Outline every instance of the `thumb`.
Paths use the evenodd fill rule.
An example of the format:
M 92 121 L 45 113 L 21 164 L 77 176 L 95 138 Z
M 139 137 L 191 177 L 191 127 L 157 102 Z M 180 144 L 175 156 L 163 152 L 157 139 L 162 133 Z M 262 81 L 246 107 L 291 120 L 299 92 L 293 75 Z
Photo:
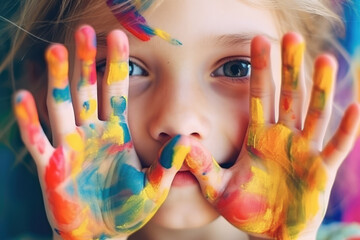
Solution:
M 169 190 L 173 180 L 176 174 L 183 164 L 186 156 L 190 151 L 190 147 L 189 142 L 187 137 L 178 135 L 172 139 L 164 146 L 160 152 L 158 160 L 153 163 L 146 171 L 146 175 L 148 183 L 146 189 L 147 193 L 150 198 L 154 200 L 158 199 L 160 201 L 164 200 Z
M 200 184 L 203 194 L 208 201 L 212 203 L 216 201 L 221 194 L 224 188 L 225 183 L 224 174 L 225 170 L 219 166 L 219 165 L 212 156 L 210 152 L 202 146 L 202 144 L 194 139 L 189 139 L 191 147 L 191 151 L 189 153 L 186 158 L 186 163 L 192 173 L 197 179 Z

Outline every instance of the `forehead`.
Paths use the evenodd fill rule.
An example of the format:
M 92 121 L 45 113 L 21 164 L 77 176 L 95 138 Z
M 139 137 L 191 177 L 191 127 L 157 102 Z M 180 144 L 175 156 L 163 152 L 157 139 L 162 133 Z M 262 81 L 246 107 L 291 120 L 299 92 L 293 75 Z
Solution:
M 235 42 L 239 39 L 242 41 L 259 34 L 266 35 L 271 39 L 279 40 L 280 34 L 280 30 L 278 26 L 278 21 L 274 12 L 263 8 L 259 8 L 245 3 L 241 0 L 163 0 L 161 1 L 156 1 L 149 9 L 142 13 L 151 27 L 155 27 L 163 30 L 167 32 L 173 37 L 185 44 L 189 44 L 196 41 L 206 42 L 212 39 L 216 40 L 220 39 L 225 42 Z M 116 28 L 122 28 L 106 5 L 105 0 L 99 0 L 104 3 L 98 5 L 99 7 L 92 13 L 98 17 L 90 16 L 82 21 L 93 26 L 97 31 L 99 45 L 102 45 L 108 32 Z M 131 42 L 136 41 L 133 36 L 129 36 Z M 228 39 L 226 35 L 231 35 Z

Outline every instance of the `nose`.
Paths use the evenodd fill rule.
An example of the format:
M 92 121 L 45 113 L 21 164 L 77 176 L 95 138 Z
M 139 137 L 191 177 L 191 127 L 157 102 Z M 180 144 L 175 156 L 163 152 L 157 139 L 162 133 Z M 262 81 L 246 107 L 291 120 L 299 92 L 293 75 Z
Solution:
M 210 128 L 210 122 L 206 112 L 206 103 L 204 94 L 199 87 L 183 82 L 182 84 L 168 84 L 165 86 L 159 86 L 154 103 L 156 107 L 153 115 L 148 126 L 151 137 L 162 144 L 177 135 L 193 136 L 199 140 L 203 140 L 208 135 Z

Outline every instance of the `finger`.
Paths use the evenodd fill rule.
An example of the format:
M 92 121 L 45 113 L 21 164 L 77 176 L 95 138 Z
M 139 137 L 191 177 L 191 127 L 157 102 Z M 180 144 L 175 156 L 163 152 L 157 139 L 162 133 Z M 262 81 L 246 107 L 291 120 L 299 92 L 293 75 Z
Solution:
M 282 80 L 280 96 L 279 118 L 279 122 L 291 128 L 295 127 L 301 130 L 303 108 L 305 91 L 305 82 L 301 71 L 303 64 L 303 59 L 305 44 L 304 40 L 299 34 L 293 33 L 289 33 L 284 36 L 282 44 Z
M 275 93 L 274 83 L 272 79 L 271 65 L 270 60 L 270 42 L 266 38 L 261 36 L 257 36 L 252 40 L 251 45 L 251 65 L 250 94 L 250 124 L 255 123 L 263 123 L 274 122 L 274 91 Z M 258 101 L 262 107 L 263 111 L 260 115 L 253 115 L 256 113 L 252 111 L 254 107 L 252 103 L 255 101 Z
M 125 102 L 127 101 L 129 82 L 129 69 L 128 65 L 129 51 L 129 46 L 127 36 L 122 31 L 118 30 L 114 30 L 108 35 L 107 42 L 108 47 L 107 62 L 106 72 L 104 78 L 106 80 L 102 82 L 102 100 L 101 119 L 108 120 L 113 113 L 114 115 L 114 109 L 112 106 L 112 97 L 118 97 L 122 98 Z M 126 109 L 124 109 L 123 116 L 126 121 Z
M 204 148 L 197 140 L 191 139 L 191 150 L 186 158 L 186 163 L 189 168 L 191 172 L 197 179 L 200 184 L 203 194 L 209 202 L 213 202 L 217 200 L 220 195 L 225 184 L 224 171 L 215 160 L 211 155 L 211 153 Z
M 74 105 L 76 120 L 78 125 L 93 123 L 98 119 L 97 100 L 97 80 L 95 59 L 96 55 L 96 35 L 94 29 L 88 25 L 83 25 L 75 32 L 76 48 L 76 58 L 74 74 L 74 87 L 72 88 L 74 99 Z
M 360 124 L 360 106 L 357 102 L 348 107 L 340 124 L 335 134 L 327 144 L 321 154 L 324 160 L 328 165 L 337 169 L 350 151 L 354 144 L 356 137 L 357 133 L 356 131 Z
M 147 180 L 149 184 L 146 185 L 146 191 L 148 195 L 151 199 L 155 199 L 162 198 L 161 201 L 165 200 L 163 194 L 168 192 L 171 186 L 173 180 L 176 174 L 183 164 L 186 156 L 190 151 L 190 147 L 187 138 L 182 136 L 178 135 L 168 142 L 163 148 L 160 153 L 158 161 L 155 161 L 146 172 Z
M 38 166 L 40 165 L 45 166 L 47 160 L 51 155 L 53 148 L 47 138 L 42 129 L 40 125 L 37 111 L 33 96 L 27 91 L 23 90 L 16 93 L 14 103 L 14 110 L 20 129 L 21 136 L 24 143 L 27 148 Z
M 303 132 L 303 136 L 313 142 L 314 142 L 318 149 L 321 149 L 322 143 L 329 120 L 331 112 L 331 108 L 333 100 L 333 91 L 335 80 L 337 68 L 337 63 L 334 57 L 325 54 L 321 56 L 316 59 L 315 66 L 314 79 L 309 107 L 305 121 Z
M 74 131 L 76 127 L 74 113 L 69 86 L 68 75 L 68 53 L 66 48 L 60 44 L 54 44 L 47 49 L 46 54 L 46 59 L 48 67 L 48 74 L 49 82 L 47 98 L 47 103 L 51 128 L 53 136 L 54 146 L 56 146 L 63 143 L 63 140 L 66 135 Z

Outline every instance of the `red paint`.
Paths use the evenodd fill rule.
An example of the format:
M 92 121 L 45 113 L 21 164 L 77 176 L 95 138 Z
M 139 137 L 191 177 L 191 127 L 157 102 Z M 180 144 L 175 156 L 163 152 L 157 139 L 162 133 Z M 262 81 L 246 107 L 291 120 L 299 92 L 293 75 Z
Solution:
M 267 208 L 267 202 L 265 198 L 259 195 L 257 195 L 243 191 L 238 190 L 231 193 L 225 193 L 222 198 L 221 197 L 216 206 L 218 210 L 227 220 L 235 225 L 235 226 L 245 224 L 254 223 L 260 220 L 265 213 Z
M 63 183 L 66 177 L 65 160 L 62 148 L 57 148 L 54 152 L 50 159 L 49 163 L 45 170 L 45 177 L 46 189 L 49 203 L 53 214 L 57 224 L 64 224 L 66 225 L 74 222 L 80 211 L 78 204 L 71 202 L 63 197 L 67 195 L 59 189 L 59 185 Z
M 116 145 L 114 144 L 110 146 L 107 150 L 108 154 L 116 154 L 116 153 L 124 151 L 126 149 L 131 149 L 133 146 L 132 142 L 130 142 L 120 145 Z
M 94 61 L 90 67 L 90 73 L 89 80 L 89 84 L 93 85 L 96 84 L 97 80 L 96 66 Z
M 152 186 L 159 186 L 162 179 L 163 179 L 164 171 L 163 167 L 161 167 L 160 163 L 158 163 L 153 167 L 151 167 L 149 171 L 150 171 L 148 175 L 148 179 Z
M 50 160 L 46 168 L 45 175 L 45 181 L 47 188 L 47 190 L 52 190 L 54 189 L 61 183 L 65 180 L 65 160 L 62 148 L 56 148 L 54 152 L 50 159 Z
M 290 107 L 290 103 L 288 98 L 286 97 L 284 97 L 283 106 L 284 110 L 287 111 L 288 111 Z

